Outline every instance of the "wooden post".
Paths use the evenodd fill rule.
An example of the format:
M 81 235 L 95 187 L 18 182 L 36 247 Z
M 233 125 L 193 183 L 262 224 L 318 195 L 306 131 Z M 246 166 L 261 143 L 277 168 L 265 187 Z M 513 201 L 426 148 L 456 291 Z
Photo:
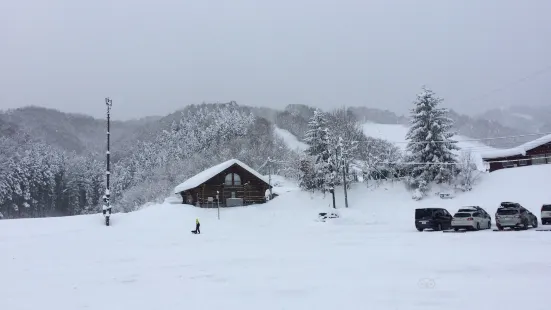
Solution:
M 218 190 L 216 191 L 217 195 L 216 193 L 217 204 L 218 216 L 218 220 L 220 220 L 220 212 L 219 197 L 219 192 Z
M 205 185 L 203 182 L 202 187 L 202 200 L 201 198 L 202 202 L 201 206 L 202 208 L 202 205 L 205 201 Z
M 225 185 L 223 182 L 222 187 L 222 198 L 224 202 L 224 206 L 225 204 Z

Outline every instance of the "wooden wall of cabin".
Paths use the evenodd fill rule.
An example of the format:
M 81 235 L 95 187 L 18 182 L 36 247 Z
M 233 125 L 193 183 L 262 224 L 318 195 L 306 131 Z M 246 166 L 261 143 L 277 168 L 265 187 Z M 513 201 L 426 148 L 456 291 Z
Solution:
M 538 158 L 543 159 L 547 163 L 551 163 L 551 159 L 544 159 L 547 157 L 551 157 L 551 143 L 548 143 L 527 151 L 526 156 L 520 155 L 499 158 L 487 159 L 484 160 L 490 162 L 490 172 L 506 168 L 518 167 L 534 165 L 535 164 L 534 160 Z M 539 159 L 538 165 L 542 163 Z
M 551 154 L 551 142 L 546 144 L 545 144 L 535 148 L 527 151 L 527 155 L 531 156 L 538 155 L 544 155 Z
M 232 193 L 235 193 L 235 198 L 243 198 L 245 205 L 256 203 L 265 203 L 265 193 L 269 185 L 244 169 L 237 165 L 233 165 L 224 171 L 193 190 L 194 204 L 196 205 L 198 201 L 202 207 L 212 206 L 217 207 L 216 200 L 217 191 L 219 192 L 220 206 L 225 206 L 226 199 L 232 197 Z M 235 173 L 239 175 L 241 180 L 241 185 L 226 185 L 225 182 L 226 175 L 230 173 Z M 208 197 L 213 197 L 213 202 L 211 203 L 208 201 Z

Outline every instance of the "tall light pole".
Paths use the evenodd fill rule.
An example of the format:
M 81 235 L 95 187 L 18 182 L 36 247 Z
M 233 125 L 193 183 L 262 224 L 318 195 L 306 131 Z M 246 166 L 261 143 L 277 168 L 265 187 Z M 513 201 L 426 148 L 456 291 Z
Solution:
M 107 208 L 110 209 L 110 154 L 110 112 L 112 105 L 112 100 L 108 97 L 104 99 L 106 104 L 107 110 L 107 140 L 106 163 L 106 187 L 105 191 L 106 203 Z M 109 213 L 111 213 L 110 211 L 109 209 Z

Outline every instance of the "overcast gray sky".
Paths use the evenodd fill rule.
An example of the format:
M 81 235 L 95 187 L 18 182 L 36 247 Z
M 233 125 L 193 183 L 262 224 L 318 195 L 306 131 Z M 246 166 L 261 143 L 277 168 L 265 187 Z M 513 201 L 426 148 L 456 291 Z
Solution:
M 547 0 L 282 0 L 181 0 L 177 1 L 113 0 L 76 1 L 72 0 L 0 0 L 0 109 L 36 105 L 104 117 L 104 97 L 110 96 L 114 103 L 113 117 L 121 119 L 168 114 L 191 103 L 235 101 L 239 104 L 282 108 L 288 104 L 300 103 L 325 108 L 347 105 L 378 107 L 405 114 L 424 83 L 445 99 L 446 105 L 465 113 L 512 104 L 551 105 L 551 1 Z M 519 84 L 515 81 L 545 69 L 549 68 Z

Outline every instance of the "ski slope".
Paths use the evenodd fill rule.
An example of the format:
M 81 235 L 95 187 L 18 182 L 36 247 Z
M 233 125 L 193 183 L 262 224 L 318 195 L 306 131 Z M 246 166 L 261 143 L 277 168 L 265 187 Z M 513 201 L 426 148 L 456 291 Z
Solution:
M 413 221 L 414 209 L 420 207 L 443 206 L 453 213 L 463 205 L 479 204 L 493 215 L 499 202 L 509 200 L 520 202 L 539 217 L 540 204 L 551 201 L 551 165 L 501 170 L 484 176 L 472 192 L 458 194 L 455 199 L 445 200 L 432 196 L 416 202 L 401 183 L 389 183 L 369 190 L 365 184 L 355 184 L 349 192 L 350 209 L 343 209 L 342 189 L 337 189 L 337 202 L 341 218 L 322 223 L 314 220 L 318 212 L 329 210 L 330 198 L 299 191 L 294 184 L 281 178 L 276 178 L 278 197 L 263 205 L 221 210 L 221 219 L 217 220 L 217 210 L 168 203 L 148 207 L 136 212 L 112 215 L 112 226 L 105 228 L 101 214 L 60 218 L 0 220 L 0 293 L 0 309 L 112 310 L 189 309 L 301 309 L 398 309 L 402 310 L 417 309 L 548 309 L 548 290 L 551 272 L 551 232 L 524 231 L 512 232 L 481 231 L 465 233 L 416 232 Z M 201 235 L 191 234 L 196 216 L 201 220 Z
M 301 141 L 294 135 L 287 130 L 275 126 L 274 131 L 275 135 L 281 138 L 287 146 L 290 149 L 294 151 L 304 151 L 308 148 L 307 144 Z

